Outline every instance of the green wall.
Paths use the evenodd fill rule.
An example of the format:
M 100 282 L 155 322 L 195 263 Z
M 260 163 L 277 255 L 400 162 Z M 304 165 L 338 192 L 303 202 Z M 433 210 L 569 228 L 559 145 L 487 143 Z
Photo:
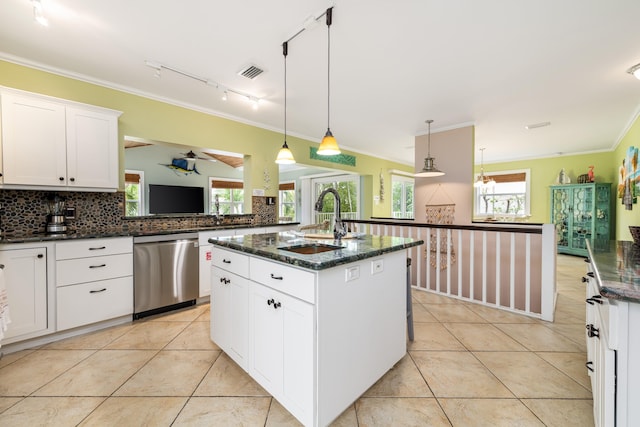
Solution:
M 577 176 L 588 172 L 588 167 L 593 164 L 596 182 L 616 183 L 617 166 L 615 165 L 613 152 L 602 152 L 598 153 L 564 156 L 518 161 L 484 164 L 485 173 L 509 170 L 530 169 L 530 193 L 531 215 L 530 222 L 550 223 L 550 193 L 549 186 L 555 184 L 559 172 L 563 167 L 573 183 L 577 183 Z M 476 165 L 475 172 L 479 173 L 481 167 Z
M 283 140 L 282 134 L 193 110 L 93 84 L 0 60 L 0 85 L 122 111 L 119 121 L 119 130 L 121 167 L 124 171 L 123 135 L 153 140 L 176 143 L 197 147 L 209 148 L 245 154 L 244 180 L 247 187 L 245 205 L 251 206 L 250 199 L 253 189 L 263 189 L 266 196 L 278 196 L 278 167 L 274 161 Z M 294 137 L 288 137 L 288 144 L 297 161 L 309 166 L 328 167 L 364 175 L 377 175 L 382 170 L 396 169 L 412 172 L 412 167 L 403 164 L 353 152 L 343 152 L 357 157 L 355 167 L 310 158 L 310 147 L 317 147 L 317 143 Z M 364 217 L 375 216 L 390 216 L 390 202 L 385 197 L 385 202 L 377 205 L 370 203 L 365 204 Z M 370 197 L 378 191 L 368 187 L 364 192 Z M 349 145 L 348 141 L 338 140 L 343 145 Z M 378 180 L 367 180 L 371 185 Z
M 615 202 L 616 206 L 616 235 L 619 240 L 632 240 L 628 227 L 629 225 L 640 226 L 640 203 L 633 205 L 632 210 L 627 210 L 621 204 L 621 200 L 616 198 Z M 613 160 L 616 174 L 616 178 L 613 182 L 617 185 L 618 181 L 617 174 L 622 161 L 626 156 L 627 149 L 631 146 L 640 147 L 640 117 L 636 117 L 635 121 L 630 127 L 613 153 Z

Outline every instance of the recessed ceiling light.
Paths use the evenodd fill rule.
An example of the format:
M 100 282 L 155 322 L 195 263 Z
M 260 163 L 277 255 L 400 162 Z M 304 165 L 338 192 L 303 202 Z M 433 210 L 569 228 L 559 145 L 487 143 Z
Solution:
M 552 123 L 548 122 L 539 122 L 541 123 L 529 124 L 531 125 L 526 125 L 525 128 L 527 130 L 549 126 Z

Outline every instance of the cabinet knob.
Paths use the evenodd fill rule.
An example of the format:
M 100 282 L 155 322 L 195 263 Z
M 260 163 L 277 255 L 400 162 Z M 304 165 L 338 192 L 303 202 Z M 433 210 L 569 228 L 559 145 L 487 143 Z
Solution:
M 279 309 L 277 308 L 281 307 L 281 302 L 275 302 L 274 305 L 274 309 Z
M 585 363 L 585 367 L 591 372 L 594 372 L 593 366 L 592 368 L 593 362 L 591 361 L 589 361 Z
M 38 253 L 37 258 L 41 259 L 45 256 L 43 254 L 39 254 Z
M 588 281 L 588 278 L 583 276 L 582 278 L 581 276 L 581 281 L 584 283 Z
M 275 303 L 274 299 L 270 299 L 266 301 L 268 302 L 267 303 L 268 305 L 275 304 Z
M 64 181 L 64 177 L 59 177 L 59 181 Z
M 592 324 L 588 324 L 587 326 L 586 324 L 587 333 L 588 337 L 592 338 L 593 337 L 599 338 L 599 329 L 594 327 L 594 325 Z
M 71 182 L 75 182 L 75 178 L 71 177 L 70 180 Z
M 594 273 L 592 272 L 588 272 L 587 275 L 588 276 L 592 278 L 594 278 Z
M 591 262 L 589 258 L 584 258 L 584 262 L 589 263 Z

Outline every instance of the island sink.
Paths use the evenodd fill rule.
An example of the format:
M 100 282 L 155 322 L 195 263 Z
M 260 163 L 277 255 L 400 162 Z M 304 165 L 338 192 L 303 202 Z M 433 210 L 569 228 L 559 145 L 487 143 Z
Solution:
M 343 247 L 341 246 L 332 245 L 320 243 L 308 243 L 304 244 L 278 248 L 279 249 L 305 255 L 321 253 L 336 250 L 343 249 Z

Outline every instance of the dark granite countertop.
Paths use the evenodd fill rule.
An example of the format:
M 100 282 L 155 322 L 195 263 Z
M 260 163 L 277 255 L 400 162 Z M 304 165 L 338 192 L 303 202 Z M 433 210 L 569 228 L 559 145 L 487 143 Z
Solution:
M 39 233 L 15 235 L 9 234 L 0 236 L 0 244 L 8 244 L 59 241 L 85 239 L 120 237 L 133 237 L 159 235 L 164 235 L 199 232 L 217 230 L 225 230 L 251 228 L 266 228 L 274 226 L 290 225 L 297 228 L 298 222 L 290 223 L 258 224 L 251 225 L 242 224 L 211 226 L 187 229 L 152 230 L 144 231 L 100 231 L 78 232 L 72 231 L 62 234 L 48 234 L 43 232 Z
M 611 241 L 608 248 L 604 250 L 593 251 L 589 245 L 589 241 L 587 240 L 589 255 L 590 259 L 594 260 L 596 277 L 600 288 L 600 294 L 605 297 L 612 299 L 640 303 L 640 246 L 636 245 L 631 241 Z
M 304 238 L 288 232 L 213 238 L 209 239 L 212 244 L 222 247 L 309 269 L 316 270 L 321 270 L 392 252 L 398 251 L 423 244 L 424 240 L 387 236 L 364 235 L 354 239 L 344 239 L 339 242 L 329 239 L 314 239 Z M 284 247 L 301 245 L 309 243 L 316 243 L 342 246 L 342 249 L 312 254 L 300 254 L 280 249 Z

